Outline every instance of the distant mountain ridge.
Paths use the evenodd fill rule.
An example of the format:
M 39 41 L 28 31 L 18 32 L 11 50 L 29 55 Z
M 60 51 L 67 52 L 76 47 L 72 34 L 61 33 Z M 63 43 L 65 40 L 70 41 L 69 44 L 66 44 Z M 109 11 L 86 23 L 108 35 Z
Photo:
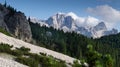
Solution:
M 77 15 L 72 12 L 68 13 L 58 13 L 48 18 L 47 20 L 43 21 L 31 18 L 31 21 L 35 23 L 37 23 L 35 22 L 39 23 L 42 27 L 43 25 L 48 27 L 52 26 L 53 28 L 63 30 L 65 32 L 71 32 L 73 31 L 84 35 L 88 37 L 98 38 L 102 36 L 113 34 L 117 34 L 118 32 L 118 30 L 116 29 L 108 30 L 105 23 L 97 20 L 97 19 L 90 17 L 88 17 L 85 19 L 82 18 L 77 16 Z M 93 21 L 89 20 L 89 19 L 93 19 Z M 91 22 L 95 23 L 93 24 L 91 24 Z

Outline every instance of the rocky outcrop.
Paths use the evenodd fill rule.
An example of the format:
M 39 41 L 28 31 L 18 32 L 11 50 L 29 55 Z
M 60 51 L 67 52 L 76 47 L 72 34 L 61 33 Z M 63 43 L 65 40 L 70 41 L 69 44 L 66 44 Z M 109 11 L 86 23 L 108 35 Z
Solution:
M 24 14 L 20 12 L 16 12 L 14 15 L 7 18 L 6 16 L 5 21 L 7 22 L 5 22 L 10 32 L 10 33 L 14 34 L 17 38 L 19 38 L 23 40 L 29 41 L 30 40 L 32 35 L 31 34 L 31 30 L 29 24 L 29 23 L 26 18 Z
M 0 4 L 0 27 L 4 29 L 10 33 L 17 38 L 22 39 L 22 40 L 30 42 L 32 37 L 30 26 L 28 20 L 27 20 L 25 15 L 23 15 L 25 14 L 19 11 L 18 13 L 15 9 L 14 11 L 14 8 L 10 7 L 11 6 L 6 7 Z
M 0 28 L 6 29 L 8 32 L 8 29 L 4 21 L 4 16 L 9 12 L 4 6 L 0 4 Z

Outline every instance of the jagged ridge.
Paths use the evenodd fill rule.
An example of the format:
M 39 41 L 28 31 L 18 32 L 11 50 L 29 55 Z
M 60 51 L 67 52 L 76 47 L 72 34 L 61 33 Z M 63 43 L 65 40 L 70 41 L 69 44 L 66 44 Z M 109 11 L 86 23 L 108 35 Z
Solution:
M 51 17 L 44 21 L 40 21 L 40 20 L 36 22 L 40 23 L 41 27 L 42 26 L 44 25 L 48 27 L 50 26 L 54 27 L 56 29 L 61 29 L 65 32 L 69 32 L 74 31 L 78 33 L 82 34 L 88 37 L 98 38 L 102 36 L 113 34 L 117 34 L 118 32 L 116 29 L 108 30 L 105 23 L 103 22 L 101 22 L 96 19 L 92 17 L 88 17 L 85 19 L 82 18 L 77 16 L 77 15 L 71 12 L 66 14 L 64 13 L 58 13 L 52 16 Z M 34 22 L 35 18 L 33 20 L 31 17 L 31 21 Z M 89 20 L 91 19 L 94 21 Z M 93 23 L 95 24 L 90 24 Z

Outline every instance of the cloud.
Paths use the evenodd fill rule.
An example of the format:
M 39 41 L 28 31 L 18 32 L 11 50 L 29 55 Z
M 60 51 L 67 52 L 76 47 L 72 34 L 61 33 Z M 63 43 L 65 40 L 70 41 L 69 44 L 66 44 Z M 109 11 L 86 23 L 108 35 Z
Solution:
M 78 16 L 74 13 L 72 12 L 68 12 L 70 13 L 58 13 L 61 14 L 65 14 L 65 17 L 70 16 L 74 19 L 75 23 L 74 21 L 75 25 L 77 25 L 79 27 L 83 26 L 82 27 L 88 26 L 87 27 L 89 26 L 90 27 L 96 26 L 100 21 L 100 20 L 96 18 L 91 16 L 83 17 Z
M 96 25 L 101 21 L 99 20 L 98 19 L 94 17 L 89 16 L 87 17 L 80 17 L 77 19 L 76 20 L 76 25 L 79 27 L 84 26 L 82 27 L 87 26 L 92 27 Z
M 100 21 L 96 18 L 89 16 L 85 19 L 84 23 L 89 26 L 94 26 L 98 24 L 99 22 Z
M 87 8 L 87 10 L 88 12 L 93 15 L 101 18 L 101 20 L 105 21 L 107 25 L 110 25 L 107 27 L 112 27 L 119 22 L 120 22 L 120 11 L 115 9 L 108 5 L 100 5 L 102 6 L 98 6 L 94 8 L 89 8 L 91 7 Z

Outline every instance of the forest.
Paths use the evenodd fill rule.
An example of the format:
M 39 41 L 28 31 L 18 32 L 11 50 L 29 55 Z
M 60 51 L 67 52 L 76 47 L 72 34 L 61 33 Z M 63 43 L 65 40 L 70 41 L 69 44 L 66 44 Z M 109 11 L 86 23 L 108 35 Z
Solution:
M 80 34 L 78 34 L 74 32 L 63 32 L 63 30 L 59 30 L 55 29 L 52 27 L 40 26 L 40 24 L 38 23 L 34 23 L 30 21 L 30 17 L 28 20 L 31 28 L 32 34 L 32 39 L 34 39 L 30 42 L 38 46 L 45 47 L 45 48 L 53 50 L 70 56 L 78 59 L 81 60 L 82 63 L 86 62 L 88 63 L 90 67 L 120 67 L 120 33 L 112 35 L 106 36 L 104 36 L 100 38 L 95 39 L 86 37 Z M 44 54 L 40 53 L 40 55 L 35 54 L 28 52 L 31 50 L 28 48 L 23 47 L 19 48 L 14 49 L 16 50 L 12 50 L 10 49 L 14 46 L 10 46 L 7 44 L 2 44 L 4 43 L 0 44 L 0 53 L 7 53 L 16 56 L 15 60 L 19 62 L 29 66 L 32 67 L 37 67 L 39 63 L 44 67 L 48 66 L 52 67 L 55 66 L 66 67 L 65 62 L 60 60 L 58 61 L 52 57 L 51 56 L 47 56 Z M 16 11 L 17 10 L 9 6 L 6 6 L 6 3 L 4 6 L 8 8 L 10 11 L 10 15 L 14 14 Z M 1 32 L 7 35 L 11 36 L 12 35 L 4 30 L 5 29 L 0 28 L 0 32 Z M 79 65 L 77 60 L 75 61 L 74 62 L 73 67 L 84 67 L 80 65 Z M 22 57 L 23 55 L 28 56 L 30 58 Z M 30 61 L 32 62 L 27 62 Z
M 120 64 L 119 58 L 120 60 L 119 49 L 120 44 L 119 46 L 120 39 L 118 38 L 120 38 L 120 34 L 113 35 L 107 36 L 102 37 L 97 39 L 89 38 L 86 37 L 80 34 L 78 34 L 74 32 L 67 32 L 65 33 L 61 30 L 57 30 L 52 27 L 40 26 L 40 24 L 36 23 L 32 23 L 28 18 L 29 23 L 31 27 L 32 34 L 33 40 L 31 43 L 33 43 L 39 46 L 41 46 L 55 51 L 60 52 L 62 53 L 70 56 L 81 60 L 82 58 L 85 62 L 86 60 L 89 64 L 89 62 L 87 58 L 88 58 L 87 53 L 89 51 L 87 47 L 89 44 L 92 45 L 92 49 L 95 50 L 95 52 L 93 51 L 94 56 L 96 53 L 96 51 L 101 54 L 102 55 L 101 58 L 105 60 L 104 57 L 107 56 L 112 57 L 113 65 L 113 66 L 111 64 L 111 67 L 119 67 L 120 66 L 119 62 Z M 108 67 L 104 65 L 104 63 L 100 63 L 105 66 L 102 67 Z

